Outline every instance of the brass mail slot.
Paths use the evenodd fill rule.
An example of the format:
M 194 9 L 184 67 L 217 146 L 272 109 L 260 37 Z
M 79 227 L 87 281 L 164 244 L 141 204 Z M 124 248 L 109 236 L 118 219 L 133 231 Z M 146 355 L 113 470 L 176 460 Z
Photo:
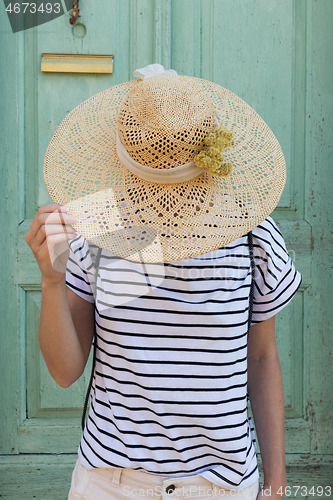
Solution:
M 43 72 L 90 73 L 113 73 L 113 55 L 93 55 L 71 54 L 58 54 L 42 53 L 41 70 Z

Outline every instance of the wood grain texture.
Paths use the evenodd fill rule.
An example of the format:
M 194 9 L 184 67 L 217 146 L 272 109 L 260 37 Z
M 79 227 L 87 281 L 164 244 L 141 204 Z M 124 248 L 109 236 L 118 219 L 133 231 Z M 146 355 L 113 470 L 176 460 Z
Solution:
M 333 101 L 332 94 L 333 68 L 330 48 L 333 42 L 332 24 L 333 20 L 333 4 L 328 0 L 317 2 L 309 2 L 307 14 L 307 62 L 306 143 L 305 218 L 312 227 L 312 253 L 313 273 L 312 284 L 306 296 L 304 321 L 306 344 L 305 350 L 307 371 L 306 375 L 307 396 L 306 417 L 312 422 L 313 430 L 311 437 L 311 453 L 333 453 L 333 428 L 332 421 L 333 393 L 332 389 L 333 371 L 332 346 L 333 315 L 332 300 L 332 263 L 333 259 L 332 228 L 333 201 L 332 196 L 332 176 L 333 154 L 332 142 L 333 130 Z
M 20 357 L 21 351 L 21 338 L 20 333 L 24 327 L 21 321 L 18 297 L 18 290 L 15 277 L 17 262 L 16 256 L 17 246 L 16 235 L 19 222 L 22 215 L 17 195 L 21 193 L 21 187 L 22 178 L 18 175 L 22 167 L 22 140 L 23 136 L 22 109 L 23 105 L 22 98 L 22 52 L 23 46 L 21 33 L 14 36 L 11 32 L 8 20 L 3 14 L 0 18 L 0 41 L 1 45 L 0 66 L 6 69 L 9 78 L 2 78 L 0 96 L 1 122 L 1 148 L 0 163 L 1 167 L 0 198 L 0 206 L 2 234 L 0 240 L 1 270 L 0 274 L 1 286 L 0 314 L 1 322 L 1 337 L 0 364 L 2 371 L 0 389 L 1 411 L 0 440 L 0 452 L 9 454 L 18 453 L 17 430 L 17 421 L 20 415 L 20 395 L 18 389 L 23 376 L 24 360 Z

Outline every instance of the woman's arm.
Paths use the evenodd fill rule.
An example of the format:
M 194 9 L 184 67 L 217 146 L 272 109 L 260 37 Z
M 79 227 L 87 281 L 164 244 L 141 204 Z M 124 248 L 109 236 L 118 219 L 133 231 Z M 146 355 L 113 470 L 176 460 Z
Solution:
M 89 355 L 94 331 L 94 304 L 84 300 L 67 287 L 64 282 L 54 284 L 42 281 L 42 302 L 39 329 L 39 345 L 50 374 L 61 387 L 69 387 L 82 375 Z
M 42 303 L 39 330 L 39 339 L 40 347 L 50 373 L 57 383 L 63 387 L 68 387 L 82 374 L 88 358 L 94 331 L 94 304 L 84 300 L 66 287 L 66 266 L 69 254 L 68 241 L 77 235 L 71 225 L 75 220 L 61 205 L 53 204 L 41 207 L 31 224 L 30 229 L 26 236 L 26 241 L 30 247 L 38 263 L 41 273 Z
M 273 317 L 267 320 L 252 326 L 250 330 L 248 345 L 248 391 L 263 464 L 265 494 L 259 493 L 258 498 L 266 498 L 271 489 L 271 498 L 283 499 L 283 495 L 277 494 L 285 490 L 286 482 L 285 456 L 284 415 L 284 401 L 282 379 L 280 365 L 277 351 L 275 335 L 275 318 Z

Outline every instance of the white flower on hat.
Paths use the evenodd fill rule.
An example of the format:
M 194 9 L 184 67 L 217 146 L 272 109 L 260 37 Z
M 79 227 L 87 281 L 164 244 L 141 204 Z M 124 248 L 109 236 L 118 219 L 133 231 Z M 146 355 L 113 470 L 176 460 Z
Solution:
M 165 74 L 173 75 L 177 75 L 176 71 L 171 69 L 167 70 L 165 70 L 164 66 L 159 64 L 152 64 L 143 68 L 135 70 L 133 73 L 134 77 L 144 80 L 152 77 L 159 76 Z

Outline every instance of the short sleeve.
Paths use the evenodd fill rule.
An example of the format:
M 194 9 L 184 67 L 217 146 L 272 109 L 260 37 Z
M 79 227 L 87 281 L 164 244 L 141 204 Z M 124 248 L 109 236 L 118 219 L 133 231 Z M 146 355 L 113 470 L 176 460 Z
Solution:
M 82 236 L 78 236 L 69 243 L 70 252 L 66 271 L 66 285 L 78 295 L 89 302 L 93 303 L 94 299 L 93 288 L 91 284 L 92 280 L 92 275 L 90 271 L 91 267 L 89 248 L 86 240 Z
M 296 269 L 287 251 L 284 240 L 276 224 L 270 216 L 265 221 L 252 231 L 253 237 L 255 268 L 254 299 L 253 306 L 252 324 L 258 323 L 270 318 L 279 312 L 289 303 L 301 284 L 301 275 Z

